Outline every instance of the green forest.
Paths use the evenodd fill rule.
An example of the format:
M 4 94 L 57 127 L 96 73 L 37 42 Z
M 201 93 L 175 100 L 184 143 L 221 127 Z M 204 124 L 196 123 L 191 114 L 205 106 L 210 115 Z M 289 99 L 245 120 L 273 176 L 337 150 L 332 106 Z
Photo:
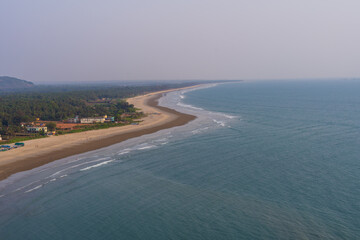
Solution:
M 68 89 L 65 91 L 51 91 L 54 87 L 48 88 L 50 89 L 47 93 L 42 86 L 42 92 L 29 92 L 5 94 L 0 95 L 0 134 L 5 135 L 21 131 L 21 127 L 20 123 L 34 121 L 37 117 L 44 121 L 61 121 L 66 119 L 75 117 L 77 115 L 81 117 L 91 117 L 107 115 L 117 118 L 123 113 L 131 112 L 135 112 L 134 106 L 127 103 L 124 99 L 145 93 L 192 85 L 195 83 L 183 83 L 179 84 L 168 84 L 144 86 L 127 86 L 122 87 L 116 86 L 100 87 L 89 89 L 88 88 L 74 87 L 74 90 Z

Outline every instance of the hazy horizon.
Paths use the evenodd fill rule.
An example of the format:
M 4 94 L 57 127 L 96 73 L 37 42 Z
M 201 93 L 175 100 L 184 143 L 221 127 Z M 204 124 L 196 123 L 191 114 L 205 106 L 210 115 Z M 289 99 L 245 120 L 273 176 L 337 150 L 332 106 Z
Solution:
M 12 76 L 38 83 L 57 83 L 113 81 L 176 80 L 222 80 L 284 79 L 360 78 L 360 49 L 358 45 L 360 34 L 357 29 L 360 18 L 357 12 L 360 6 L 360 1 L 318 0 L 289 1 L 281 0 L 268 1 L 218 0 L 168 1 L 163 0 L 147 1 L 143 0 L 121 1 L 109 0 L 105 2 L 90 0 L 68 1 L 53 1 L 37 0 L 31 1 L 5 0 L 0 2 L 0 27 L 2 34 L 0 41 L 0 76 Z

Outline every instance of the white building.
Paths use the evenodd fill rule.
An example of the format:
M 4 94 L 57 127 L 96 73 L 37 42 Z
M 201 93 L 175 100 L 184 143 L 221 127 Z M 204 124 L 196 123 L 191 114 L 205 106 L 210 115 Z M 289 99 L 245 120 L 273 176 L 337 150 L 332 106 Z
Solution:
M 82 118 L 80 119 L 80 123 L 85 124 L 101 123 L 104 123 L 105 121 L 105 117 L 91 117 L 89 118 Z

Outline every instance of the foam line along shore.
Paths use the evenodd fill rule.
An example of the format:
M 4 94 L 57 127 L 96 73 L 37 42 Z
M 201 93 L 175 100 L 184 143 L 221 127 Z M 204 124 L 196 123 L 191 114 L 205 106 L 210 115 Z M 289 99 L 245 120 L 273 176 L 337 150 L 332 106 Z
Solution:
M 42 139 L 29 140 L 24 147 L 10 151 L 1 153 L 0 166 L 0 180 L 5 179 L 15 173 L 32 169 L 59 159 L 109 146 L 126 140 L 132 138 L 141 136 L 146 134 L 150 134 L 161 130 L 178 126 L 184 125 L 196 118 L 195 116 L 179 112 L 170 108 L 164 107 L 158 105 L 158 100 L 164 93 L 174 91 L 182 90 L 190 88 L 199 87 L 199 85 L 195 85 L 190 87 L 161 91 L 135 97 L 126 100 L 142 111 L 146 114 L 139 125 L 130 125 L 119 127 L 82 132 Z

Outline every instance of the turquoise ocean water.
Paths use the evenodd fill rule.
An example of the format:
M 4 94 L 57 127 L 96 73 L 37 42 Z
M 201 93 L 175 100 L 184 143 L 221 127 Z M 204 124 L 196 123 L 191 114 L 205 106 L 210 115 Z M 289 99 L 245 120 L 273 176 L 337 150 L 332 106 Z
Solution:
M 214 85 L 190 91 L 169 93 L 161 99 L 161 104 L 199 116 L 196 120 L 185 126 L 165 130 L 88 153 L 63 159 L 33 170 L 15 175 L 0 183 L 0 239 L 32 239 L 36 240 L 49 239 L 269 239 L 360 239 L 360 82 L 348 80 L 326 81 L 262 81 Z

